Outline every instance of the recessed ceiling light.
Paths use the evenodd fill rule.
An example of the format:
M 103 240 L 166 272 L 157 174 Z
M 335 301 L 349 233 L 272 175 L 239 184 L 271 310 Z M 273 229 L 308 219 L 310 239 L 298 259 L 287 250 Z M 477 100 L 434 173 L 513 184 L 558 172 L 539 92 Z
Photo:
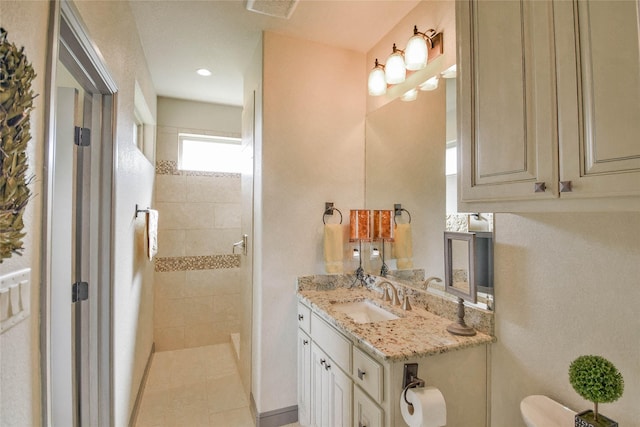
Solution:
M 213 73 L 209 70 L 205 68 L 201 68 L 197 70 L 196 69 L 196 73 L 201 76 L 211 76 L 212 74 Z

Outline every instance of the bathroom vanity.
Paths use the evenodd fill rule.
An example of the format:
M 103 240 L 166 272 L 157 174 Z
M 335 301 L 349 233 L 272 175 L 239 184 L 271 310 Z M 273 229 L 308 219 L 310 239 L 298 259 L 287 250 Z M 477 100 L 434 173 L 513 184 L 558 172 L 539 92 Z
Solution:
M 336 280 L 320 283 L 306 282 L 298 288 L 298 399 L 299 421 L 301 425 L 388 427 L 406 425 L 399 410 L 404 376 L 403 372 L 405 363 L 418 363 L 418 376 L 429 386 L 437 387 L 445 397 L 447 409 L 447 426 L 479 427 L 488 425 L 488 395 L 487 368 L 489 345 L 495 339 L 488 333 L 479 332 L 473 337 L 452 336 L 445 329 L 453 321 L 428 311 L 418 291 L 394 283 L 401 295 L 409 294 L 414 308 L 408 312 L 381 299 L 382 289 L 375 284 L 346 287 L 350 280 Z

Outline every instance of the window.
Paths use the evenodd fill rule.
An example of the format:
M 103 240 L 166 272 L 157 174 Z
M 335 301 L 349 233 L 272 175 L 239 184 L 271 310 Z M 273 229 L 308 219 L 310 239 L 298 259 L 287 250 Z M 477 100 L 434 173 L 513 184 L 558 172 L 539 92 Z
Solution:
M 447 176 L 451 175 L 455 175 L 457 172 L 457 146 L 453 145 L 446 148 L 446 154 L 445 173 Z
M 155 121 L 147 104 L 142 91 L 137 81 L 135 82 L 134 103 L 133 128 L 133 142 L 152 164 L 155 162 Z
M 179 159 L 178 168 L 184 170 L 230 173 L 241 173 L 243 161 L 241 142 L 241 138 L 187 134 L 179 134 Z

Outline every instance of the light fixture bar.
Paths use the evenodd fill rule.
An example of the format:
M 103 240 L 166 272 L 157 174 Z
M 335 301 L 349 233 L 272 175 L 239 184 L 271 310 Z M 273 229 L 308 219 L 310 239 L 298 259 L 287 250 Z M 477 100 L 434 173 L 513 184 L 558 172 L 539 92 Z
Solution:
M 388 58 L 385 65 L 380 64 L 376 58 L 374 68 L 370 71 L 368 79 L 368 91 L 370 96 L 380 96 L 386 94 L 388 90 L 393 91 L 394 85 L 401 85 L 408 78 L 412 77 L 414 73 L 407 74 L 407 70 L 414 72 L 427 68 L 427 63 L 437 58 L 443 54 L 443 34 L 431 29 L 424 32 L 419 31 L 417 25 L 413 27 L 413 36 L 408 40 L 405 50 L 399 49 L 394 42 L 392 52 Z M 437 80 L 421 83 L 420 90 L 432 90 L 437 88 Z M 407 87 L 404 91 L 404 100 L 414 100 L 418 92 Z

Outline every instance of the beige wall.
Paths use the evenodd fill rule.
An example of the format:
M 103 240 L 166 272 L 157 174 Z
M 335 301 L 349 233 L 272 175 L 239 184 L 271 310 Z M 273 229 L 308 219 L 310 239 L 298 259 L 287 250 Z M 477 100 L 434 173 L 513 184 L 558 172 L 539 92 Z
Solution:
M 261 148 L 261 161 L 256 170 L 257 195 L 260 199 L 256 214 L 256 251 L 260 258 L 254 260 L 256 302 L 254 306 L 254 349 L 256 385 L 253 391 L 258 411 L 263 412 L 296 405 L 296 356 L 295 347 L 296 277 L 314 272 L 322 272 L 322 216 L 325 201 L 331 201 L 343 211 L 364 205 L 364 124 L 366 97 L 365 62 L 363 54 L 270 33 L 264 33 L 262 146 L 256 149 L 256 159 Z
M 640 213 L 557 213 L 521 215 L 495 214 L 495 275 L 496 309 L 495 314 L 497 343 L 492 346 L 491 378 L 492 384 L 492 425 L 496 427 L 509 426 L 524 426 L 519 411 L 519 401 L 529 394 L 545 394 L 577 411 L 591 409 L 591 405 L 574 392 L 568 381 L 568 365 L 577 357 L 584 354 L 598 354 L 612 361 L 625 377 L 625 392 L 618 402 L 600 405 L 601 412 L 618 421 L 621 426 L 640 427 L 640 323 L 637 312 L 640 294 Z
M 22 256 L 14 256 L 0 263 L 0 276 L 24 268 L 31 268 L 31 295 L 30 316 L 0 336 L 0 424 L 10 426 L 35 426 L 40 424 L 40 393 L 39 300 L 41 233 L 42 181 L 44 174 L 42 170 L 44 139 L 45 96 L 47 33 L 49 3 L 44 1 L 22 2 L 10 2 L 0 1 L 0 24 L 8 33 L 8 39 L 19 47 L 24 46 L 26 56 L 33 66 L 37 76 L 32 87 L 35 93 L 40 95 L 35 99 L 30 124 L 32 139 L 27 148 L 30 173 L 34 174 L 35 178 L 31 187 L 33 196 L 25 211 L 24 218 L 26 237 L 23 239 L 25 250 Z M 35 27 L 42 31 L 33 31 Z
M 176 171 L 179 132 L 240 137 L 241 108 L 164 98 L 158 98 L 158 133 L 157 160 L 155 193 L 156 207 L 159 211 L 159 250 L 156 264 L 169 257 L 186 260 L 190 257 L 213 256 L 232 253 L 232 244 L 240 237 L 241 174 Z M 240 331 L 240 312 L 238 308 L 240 272 L 238 267 L 216 259 L 196 269 L 185 265 L 155 272 L 154 339 L 157 351 L 169 350 L 228 342 L 230 334 Z
M 242 108 L 237 106 L 208 103 L 164 97 L 158 97 L 158 123 L 168 127 L 213 131 L 219 134 L 227 132 L 238 134 L 241 128 L 241 116 Z

